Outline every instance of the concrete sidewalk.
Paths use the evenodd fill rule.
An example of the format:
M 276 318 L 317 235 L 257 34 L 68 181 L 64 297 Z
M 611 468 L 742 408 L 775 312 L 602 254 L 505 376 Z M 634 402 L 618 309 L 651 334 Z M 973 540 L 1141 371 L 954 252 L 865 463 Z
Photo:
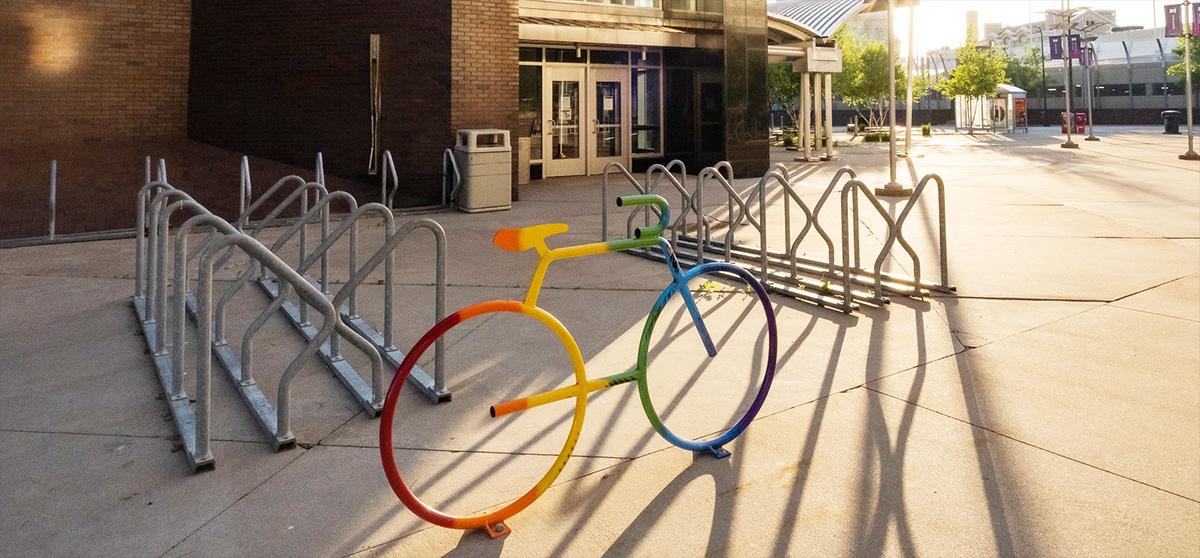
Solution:
M 274 454 L 227 380 L 213 380 L 215 471 L 190 475 L 130 305 L 133 241 L 120 240 L 0 250 L 0 556 L 94 556 L 386 555 L 391 556 L 736 556 L 931 555 L 1197 556 L 1200 547 L 1200 164 L 1177 160 L 1185 139 L 1146 128 L 1097 127 L 1103 141 L 1064 151 L 1057 136 L 1037 127 L 1028 135 L 917 137 L 914 156 L 901 162 L 901 182 L 935 171 L 947 181 L 950 276 L 958 295 L 903 301 L 850 316 L 775 296 L 780 338 L 779 372 L 762 412 L 723 460 L 690 455 L 654 435 L 630 385 L 593 394 L 578 447 L 552 489 L 508 522 L 514 533 L 503 540 L 431 526 L 410 513 L 390 492 L 379 463 L 378 427 L 316 360 L 305 365 L 293 387 L 293 425 L 300 447 Z M 563 443 L 572 405 L 548 406 L 502 420 L 487 417 L 487 405 L 572 382 L 557 340 L 518 318 L 496 317 L 452 332 L 448 354 L 453 402 L 435 407 L 405 390 L 396 424 L 399 466 L 424 495 L 460 514 L 490 509 L 519 496 L 542 475 Z M 488 240 L 498 227 L 565 221 L 573 230 L 550 241 L 553 246 L 595 241 L 601 228 L 597 178 L 548 180 L 525 187 L 513 211 L 487 214 L 439 213 L 450 243 L 448 309 L 524 293 L 536 256 L 496 250 Z M 593 378 L 624 370 L 635 356 L 644 316 L 668 278 L 660 263 L 614 254 L 554 264 L 541 303 L 573 331 Z M 681 335 L 654 385 L 673 424 L 702 433 L 738 408 L 753 380 L 691 361 L 695 342 Z M 409 347 L 432 323 L 432 247 L 416 236 L 398 259 L 397 344 Z M 872 188 L 887 182 L 887 145 L 850 145 L 839 149 L 839 162 L 792 164 L 790 151 L 773 154 L 802 178 L 802 195 L 815 200 L 839 166 L 848 165 Z M 266 393 L 301 343 L 277 316 L 254 345 Z M 928 275 L 936 267 L 936 208 L 929 197 L 905 227 Z M 703 307 L 719 330 L 761 331 L 753 315 L 712 303 Z M 236 332 L 267 305 L 265 296 L 247 289 L 230 315 Z M 372 323 L 381 322 L 382 286 L 372 282 L 361 289 L 360 305 Z M 726 341 L 736 358 L 754 360 L 762 344 L 740 338 Z M 345 280 L 344 253 L 331 265 L 335 279 Z M 624 212 L 613 210 L 610 231 L 624 230 Z M 662 323 L 686 314 L 671 306 Z M 879 238 L 864 239 L 865 252 L 878 248 Z M 380 233 L 365 226 L 368 247 Z M 833 231 L 837 211 L 825 211 Z

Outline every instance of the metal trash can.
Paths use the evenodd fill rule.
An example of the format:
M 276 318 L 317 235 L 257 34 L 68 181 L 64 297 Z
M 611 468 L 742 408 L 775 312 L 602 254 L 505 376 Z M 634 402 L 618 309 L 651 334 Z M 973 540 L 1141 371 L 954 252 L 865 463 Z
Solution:
M 1182 120 L 1182 112 L 1175 110 L 1166 110 L 1161 112 L 1161 116 L 1164 126 L 1163 134 L 1180 134 L 1180 124 Z
M 512 150 L 509 131 L 497 129 L 469 129 L 457 131 L 454 156 L 462 177 L 457 203 L 460 210 L 471 213 L 511 209 L 512 181 Z

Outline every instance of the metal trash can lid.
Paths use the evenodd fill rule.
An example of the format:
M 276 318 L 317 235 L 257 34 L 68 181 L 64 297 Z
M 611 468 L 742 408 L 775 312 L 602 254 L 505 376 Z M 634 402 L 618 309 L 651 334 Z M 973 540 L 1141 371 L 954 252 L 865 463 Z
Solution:
M 1182 114 L 1179 110 L 1165 110 L 1161 112 L 1160 117 L 1164 118 L 1170 116 L 1178 116 Z

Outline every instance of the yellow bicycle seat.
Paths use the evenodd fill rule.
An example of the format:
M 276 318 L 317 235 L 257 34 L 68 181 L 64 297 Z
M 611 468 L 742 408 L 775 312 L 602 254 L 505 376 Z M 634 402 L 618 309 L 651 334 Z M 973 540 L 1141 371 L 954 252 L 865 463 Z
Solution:
M 545 239 L 556 234 L 566 233 L 569 229 L 569 225 L 562 223 L 554 223 L 552 224 L 543 224 L 520 228 L 503 228 L 496 232 L 492 240 L 494 245 L 503 249 L 516 252 L 521 252 L 545 246 Z

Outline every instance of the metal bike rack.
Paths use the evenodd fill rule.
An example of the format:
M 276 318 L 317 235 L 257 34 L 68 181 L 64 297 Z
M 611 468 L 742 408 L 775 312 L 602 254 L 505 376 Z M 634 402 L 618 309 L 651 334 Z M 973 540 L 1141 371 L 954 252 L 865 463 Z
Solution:
M 318 154 L 316 183 L 294 175 L 282 179 L 253 200 L 247 158 L 241 160 L 240 214 L 235 224 L 216 216 L 186 193 L 167 182 L 165 161 L 160 161 L 153 181 L 147 157 L 146 181 L 138 193 L 135 242 L 133 307 L 139 320 L 165 396 L 193 470 L 211 467 L 214 462 L 208 443 L 209 379 L 214 355 L 277 450 L 296 442 L 289 428 L 290 381 L 305 357 L 318 354 L 373 417 L 382 406 L 384 361 L 396 368 L 405 356 L 393 344 L 394 252 L 413 229 L 424 228 L 433 232 L 436 243 L 435 320 L 444 315 L 446 242 L 444 231 L 433 219 L 414 219 L 396 227 L 392 211 L 376 202 L 359 207 L 349 193 L 325 191 L 322 157 Z M 253 339 L 263 324 L 279 308 L 302 335 L 306 346 L 284 369 L 274 404 L 261 391 L 253 375 Z M 226 341 L 225 308 L 234 295 L 252 279 L 272 297 L 271 303 L 245 331 L 240 355 Z M 385 330 L 381 334 L 357 314 L 356 290 L 379 265 L 385 265 Z M 357 266 L 358 218 L 367 213 L 379 213 L 386 225 L 384 243 L 361 268 Z M 187 316 L 197 321 L 197 394 L 193 405 L 183 387 Z M 331 294 L 327 251 L 349 232 L 349 280 Z M 443 347 L 438 344 L 432 377 L 422 371 L 413 381 L 435 402 L 450 400 L 443 376 Z M 256 237 L 298 200 L 302 214 L 268 249 Z M 239 252 L 249 257 L 233 282 L 219 293 L 212 292 L 212 272 Z M 346 363 L 339 342 L 344 339 L 367 356 L 372 368 L 369 384 Z M 168 264 L 172 215 L 181 209 L 192 214 L 175 232 L 172 277 L 173 298 L 168 300 Z M 267 199 L 291 185 L 291 191 L 251 228 L 250 215 L 265 206 Z M 320 218 L 322 239 L 316 249 L 308 251 L 305 238 L 306 224 Z M 300 247 L 298 264 L 291 266 L 275 252 L 297 237 Z M 329 231 L 330 204 L 341 200 L 350 211 L 333 232 Z M 189 262 L 199 259 L 196 295 L 189 294 Z M 209 232 L 189 250 L 188 237 L 201 226 Z M 323 316 L 320 325 L 311 323 L 307 314 L 311 306 Z M 304 275 L 320 262 L 319 279 Z M 310 210 L 309 199 L 315 192 L 317 199 Z
M 651 168 L 644 183 L 640 183 L 629 171 L 615 162 L 606 167 L 602 179 L 602 196 L 608 200 L 608 174 L 618 172 L 639 193 L 650 193 L 655 183 L 654 171 L 666 175 L 690 198 L 681 204 L 680 213 L 685 216 L 689 209 L 697 217 L 693 235 L 688 233 L 686 219 L 673 225 L 669 245 L 682 265 L 690 266 L 709 261 L 725 261 L 737 263 L 755 271 L 769 291 L 850 313 L 863 304 L 878 306 L 891 302 L 887 294 L 914 297 L 924 297 L 931 291 L 952 292 L 956 289 L 949 283 L 947 262 L 944 187 L 942 179 L 933 173 L 924 177 L 894 221 L 871 190 L 863 186 L 852 169 L 844 167 L 837 171 L 814 206 L 810 207 L 796 191 L 788 168 L 780 163 L 775 165 L 756 183 L 740 190 L 732 184 L 732 167 L 725 161 L 699 171 L 696 177 L 694 190 L 688 196 L 666 168 Z M 922 282 L 919 256 L 903 236 L 903 226 L 918 198 L 931 180 L 938 186 L 940 283 Z M 861 259 L 861 236 L 863 228 L 859 213 L 860 195 L 865 197 L 888 227 L 883 245 L 871 268 L 864 268 Z M 721 220 L 704 211 L 703 192 L 708 181 L 715 181 L 726 193 L 726 216 L 729 227 L 722 240 L 712 238 L 714 225 Z M 820 213 L 835 190 L 842 192 L 842 236 L 840 245 L 841 261 L 837 257 L 839 247 L 820 224 Z M 766 209 L 770 192 L 779 192 L 783 205 L 783 237 L 786 248 L 783 252 L 768 250 L 768 240 L 774 232 L 770 226 Z M 884 272 L 881 268 L 897 242 L 912 261 L 913 276 Z M 821 239 L 826 257 L 822 259 L 801 256 L 799 252 L 803 240 L 814 231 Z M 748 225 L 758 238 L 757 246 L 734 243 L 737 232 Z M 805 223 L 796 235 L 792 233 L 792 205 L 804 215 Z M 661 249 L 648 249 L 629 252 L 661 261 Z M 603 239 L 607 237 L 607 205 L 602 212 Z M 627 217 L 627 229 L 632 229 L 635 212 Z
M 452 148 L 448 148 L 443 151 L 442 172 L 442 204 L 448 207 L 456 203 L 457 197 L 462 181 L 462 177 Z

